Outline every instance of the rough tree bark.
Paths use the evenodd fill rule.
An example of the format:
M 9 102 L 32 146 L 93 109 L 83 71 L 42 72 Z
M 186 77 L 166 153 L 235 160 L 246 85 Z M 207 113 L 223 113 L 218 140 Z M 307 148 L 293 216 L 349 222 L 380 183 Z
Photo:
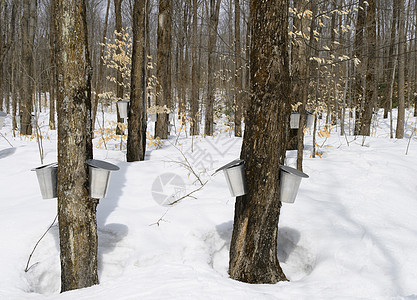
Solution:
M 98 199 L 89 198 L 88 187 L 88 168 L 85 160 L 92 158 L 91 127 L 91 66 L 88 49 L 87 40 L 86 12 L 84 0 L 54 0 L 55 12 L 55 29 L 57 34 L 56 45 L 58 84 L 57 94 L 58 122 L 58 210 L 61 264 L 61 292 L 82 288 L 98 284 L 97 265 L 97 234 L 96 211 Z
M 230 251 L 229 272 L 231 278 L 241 281 L 252 283 L 275 283 L 286 279 L 277 259 L 277 247 L 278 225 L 281 203 L 279 197 L 279 164 L 283 164 L 285 159 L 287 133 L 289 124 L 290 110 L 291 81 L 289 74 L 288 39 L 288 0 L 277 1 L 273 0 L 259 1 L 251 0 L 251 20 L 253 31 L 250 60 L 251 78 L 251 97 L 247 113 L 241 156 L 245 163 L 246 180 L 248 187 L 248 194 L 236 198 L 234 224 Z
M 157 78 L 159 82 L 157 85 L 156 94 L 156 104 L 161 107 L 165 106 L 169 109 L 171 102 L 171 73 L 169 68 L 171 61 L 170 51 L 171 41 L 172 5 L 172 0 L 160 0 L 159 3 L 157 47 Z M 167 113 L 161 113 L 163 112 L 157 114 L 157 120 L 155 124 L 155 137 L 159 137 L 165 140 L 168 136 L 168 126 L 169 122 Z
M 130 162 L 144 160 L 145 155 L 146 141 L 147 116 L 146 111 L 146 88 L 145 83 L 146 53 L 145 49 L 146 45 L 145 36 L 146 38 L 145 17 L 145 12 L 146 8 L 145 1 L 139 0 L 135 0 L 133 11 L 133 39 L 132 60 L 131 83 L 130 108 L 128 123 L 127 156 L 127 161 Z

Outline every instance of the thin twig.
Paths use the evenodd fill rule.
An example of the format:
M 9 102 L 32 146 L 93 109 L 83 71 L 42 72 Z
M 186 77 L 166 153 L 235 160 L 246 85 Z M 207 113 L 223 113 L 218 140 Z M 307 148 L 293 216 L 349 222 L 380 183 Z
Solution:
M 33 254 L 41 240 L 42 240 L 47 233 L 52 227 L 55 223 L 57 219 L 58 215 L 59 214 L 57 214 L 54 219 L 50 226 L 48 228 L 45 232 L 37 242 L 34 247 L 28 259 L 27 264 L 25 270 L 25 272 L 28 272 L 33 265 L 29 267 L 30 261 Z
M 185 160 L 186 164 L 186 166 L 185 167 L 193 173 L 193 174 L 197 179 L 202 186 L 203 184 L 202 180 L 201 180 L 199 175 L 197 175 L 197 174 L 192 167 L 185 155 L 182 151 L 181 149 L 180 149 L 176 146 L 170 142 L 169 142 L 171 145 L 179 151 Z M 183 165 L 185 164 L 180 162 L 178 162 Z
M 183 199 L 188 197 L 192 197 L 195 198 L 192 196 L 190 196 L 194 193 L 202 189 L 208 182 L 208 179 L 207 181 L 203 183 L 200 187 L 184 196 L 170 203 L 169 204 L 169 205 L 173 205 L 177 203 Z
M 167 214 L 167 213 L 169 209 L 167 209 L 165 213 L 159 218 L 157 222 L 151 224 L 148 226 L 157 225 L 158 227 L 160 226 L 160 222 L 163 221 L 167 222 L 162 218 Z

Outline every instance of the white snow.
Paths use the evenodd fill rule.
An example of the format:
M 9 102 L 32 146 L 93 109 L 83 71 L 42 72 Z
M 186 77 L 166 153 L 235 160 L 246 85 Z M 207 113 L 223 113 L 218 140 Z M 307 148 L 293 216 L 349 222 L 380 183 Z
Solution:
M 378 115 L 371 137 L 340 136 L 334 127 L 329 138 L 318 137 L 317 143 L 322 157 L 311 158 L 312 134 L 307 134 L 305 141 L 304 170 L 311 178 L 303 179 L 295 204 L 283 204 L 280 217 L 278 246 L 280 263 L 289 281 L 270 285 L 252 285 L 232 280 L 228 276 L 228 259 L 234 212 L 234 199 L 230 196 L 226 181 L 221 173 L 212 175 L 216 169 L 239 156 L 242 139 L 233 137 L 232 132 L 224 132 L 225 126 L 218 123 L 217 129 L 224 129 L 216 137 L 192 138 L 181 135 L 176 146 L 176 136 L 172 135 L 162 148 L 147 147 L 146 162 L 127 163 L 125 159 L 126 150 L 119 150 L 120 140 L 107 140 L 107 149 L 94 147 L 94 157 L 118 165 L 120 170 L 112 175 L 107 197 L 101 200 L 97 210 L 99 245 L 98 253 L 99 285 L 60 294 L 60 270 L 58 229 L 56 223 L 39 244 L 31 260 L 31 267 L 28 273 L 24 271 L 29 256 L 35 244 L 55 218 L 57 205 L 56 199 L 42 199 L 35 173 L 30 170 L 41 165 L 36 140 L 21 136 L 13 137 L 11 130 L 11 117 L 7 116 L 0 140 L 0 299 L 350 299 L 417 299 L 417 139 L 412 135 L 407 156 L 407 145 L 416 119 L 408 114 L 406 138 L 399 140 L 389 138 L 389 122 Z M 55 132 L 47 128 L 48 111 L 39 115 L 44 137 L 45 164 L 57 161 Z M 181 197 L 201 187 L 194 175 L 181 165 L 185 161 L 180 149 L 206 185 L 199 191 L 171 206 L 160 204 Z M 287 151 L 287 165 L 295 166 L 296 151 Z M 106 113 L 106 120 L 115 120 L 114 114 Z M 149 123 L 148 131 L 153 134 L 153 124 Z M 98 134 L 94 141 L 97 146 L 99 138 Z

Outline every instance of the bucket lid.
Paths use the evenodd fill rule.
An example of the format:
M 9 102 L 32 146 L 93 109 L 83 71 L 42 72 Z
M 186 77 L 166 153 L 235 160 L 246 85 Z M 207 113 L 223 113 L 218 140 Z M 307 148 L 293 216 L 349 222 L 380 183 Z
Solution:
M 31 171 L 35 171 L 48 168 L 57 167 L 58 165 L 58 163 L 56 162 L 53 163 L 45 165 L 35 168 L 31 169 Z
M 242 159 L 236 159 L 229 163 L 216 170 L 215 173 L 216 173 L 222 170 L 230 168 L 237 166 L 238 166 L 244 163 L 244 160 Z
M 2 111 L 0 111 L 0 117 L 6 117 L 7 115 L 8 114 Z
M 125 99 L 117 101 L 117 103 L 128 103 L 131 101 L 127 99 Z
M 86 161 L 89 166 L 96 168 L 104 169 L 110 171 L 118 171 L 120 168 L 117 166 L 113 164 L 100 160 L 92 159 L 90 159 Z
M 288 166 L 280 165 L 279 164 L 279 168 L 284 171 L 293 175 L 304 178 L 309 178 L 309 176 L 301 171 L 298 171 L 300 170 Z

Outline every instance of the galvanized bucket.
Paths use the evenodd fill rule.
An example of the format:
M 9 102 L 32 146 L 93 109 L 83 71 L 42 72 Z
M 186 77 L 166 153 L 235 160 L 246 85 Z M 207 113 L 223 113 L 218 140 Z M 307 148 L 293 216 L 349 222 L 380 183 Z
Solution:
M 57 197 L 57 176 L 58 164 L 56 163 L 46 165 L 35 168 L 31 170 L 36 172 L 37 177 L 39 185 L 43 199 L 48 199 Z
M 307 128 L 311 129 L 314 123 L 314 115 L 310 112 L 307 111 L 306 125 L 306 129 Z
M 298 129 L 299 127 L 300 113 L 296 112 L 292 112 L 291 114 L 290 123 L 290 128 L 293 129 Z
M 296 198 L 301 181 L 302 178 L 308 178 L 308 175 L 294 168 L 286 166 L 280 165 L 280 194 L 279 198 L 281 202 L 294 203 L 295 199 Z
M 0 112 L 0 128 L 1 130 L 4 125 L 4 121 L 7 115 L 5 112 L 1 111 Z
M 233 161 L 216 170 L 216 173 L 222 170 L 225 176 L 226 180 L 228 184 L 229 190 L 232 197 L 236 197 L 241 196 L 247 193 L 247 190 L 245 176 L 244 161 L 240 159 L 237 159 Z
M 130 101 L 128 100 L 119 100 L 118 102 L 117 100 L 118 111 L 119 109 L 119 114 L 120 118 L 127 119 L 128 117 L 129 107 Z
M 113 164 L 99 160 L 91 159 L 86 161 L 89 167 L 89 193 L 90 197 L 98 199 L 105 198 L 107 193 L 108 186 L 110 179 L 111 171 L 115 171 L 119 170 L 119 167 Z

